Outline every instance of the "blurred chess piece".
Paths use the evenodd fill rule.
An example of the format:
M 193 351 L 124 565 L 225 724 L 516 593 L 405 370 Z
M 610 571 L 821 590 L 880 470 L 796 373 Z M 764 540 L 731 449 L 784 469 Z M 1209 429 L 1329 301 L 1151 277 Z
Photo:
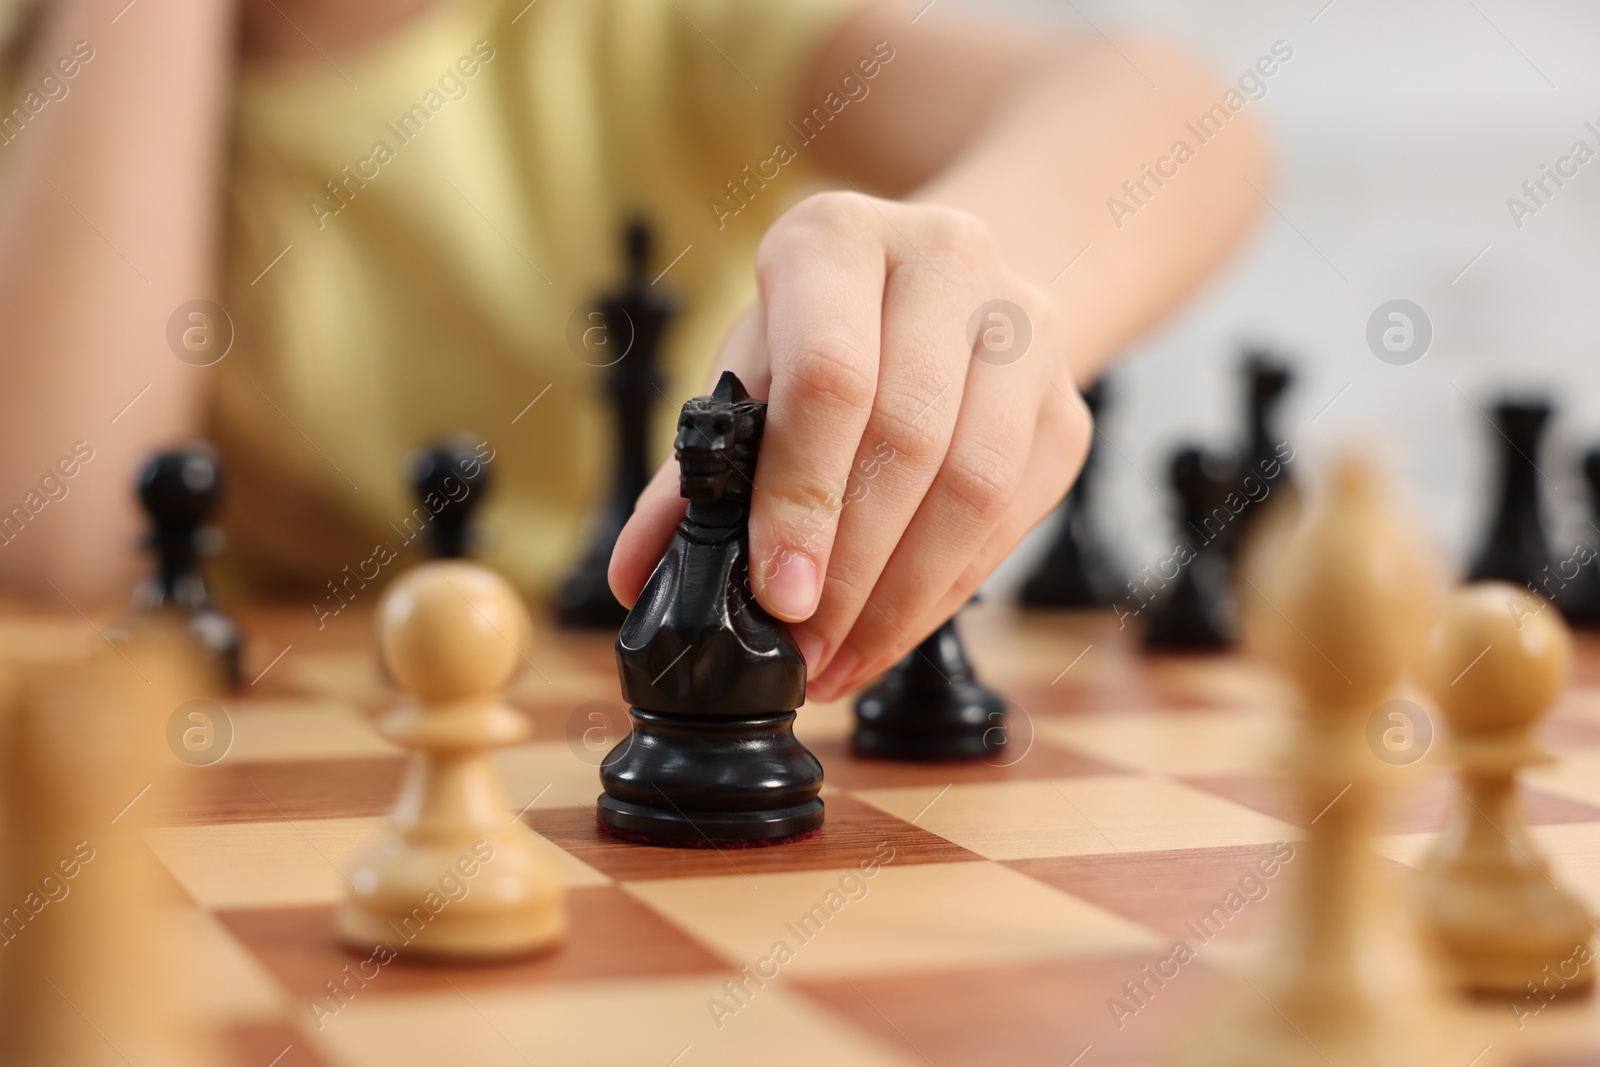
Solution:
M 1197 448 L 1184 448 L 1173 457 L 1170 479 L 1179 501 L 1179 551 L 1159 564 L 1153 577 L 1147 569 L 1142 585 L 1147 591 L 1153 581 L 1161 591 L 1150 609 L 1145 632 L 1146 647 L 1173 650 L 1217 650 L 1232 644 L 1235 636 L 1235 601 L 1229 577 L 1228 498 L 1232 465 Z
M 170 611 L 182 614 L 190 635 L 211 659 L 224 685 L 237 686 L 241 679 L 241 635 L 233 621 L 214 606 L 201 571 L 201 561 L 220 550 L 221 532 L 209 522 L 219 501 L 223 482 L 220 462 L 210 445 L 198 442 L 151 456 L 138 477 L 139 498 L 153 525 L 147 543 L 156 555 L 157 568 L 135 591 L 135 608 L 145 613 Z
M 1553 591 L 1563 613 L 1573 625 L 1585 628 L 1600 627 L 1600 543 L 1600 472 L 1600 447 L 1585 453 L 1582 469 L 1587 489 L 1589 516 L 1584 546 L 1574 553 L 1573 562 L 1578 564 L 1578 574 L 1571 579 L 1571 587 Z M 1559 574 L 1559 578 L 1566 579 L 1566 574 Z
M 1248 502 L 1228 536 L 1230 551 L 1236 554 L 1247 546 L 1258 523 L 1288 499 L 1299 497 L 1296 486 L 1287 465 L 1295 453 L 1277 430 L 1277 414 L 1285 395 L 1295 378 L 1287 364 L 1268 351 L 1253 348 L 1246 353 L 1242 368 L 1246 384 L 1246 439 L 1236 490 Z
M 1558 613 L 1546 602 L 1508 583 L 1488 582 L 1463 587 L 1450 597 L 1429 642 L 1422 676 L 1451 727 L 1450 757 L 1457 767 L 1457 789 L 1446 826 L 1423 867 L 1418 886 L 1420 914 L 1450 981 L 1465 990 L 1516 995 L 1540 985 L 1552 994 L 1572 995 L 1594 986 L 1591 915 L 1575 895 L 1553 882 L 1547 862 L 1529 833 L 1515 778 L 1524 767 L 1553 760 L 1531 737 L 1533 727 L 1560 695 L 1572 671 L 1572 640 Z
M 100 643 L 65 670 L 61 662 L 13 670 L 0 716 L 0 777 L 6 828 L 0 886 L 7 907 L 0 948 L 0 1062 L 38 1067 L 123 1067 L 130 1063 L 200 1067 L 220 1062 L 180 985 L 199 968 L 183 953 L 173 910 L 184 904 L 165 895 L 166 878 L 140 833 L 158 806 L 183 808 L 172 773 L 179 764 L 162 746 L 168 717 L 182 702 L 204 689 L 209 670 L 173 616 L 150 622 L 113 649 Z
M 653 473 L 649 460 L 651 411 L 660 393 L 659 352 L 662 336 L 676 309 L 673 303 L 653 287 L 649 272 L 652 256 L 652 232 L 644 222 L 636 219 L 628 225 L 623 241 L 628 274 L 620 291 L 601 299 L 598 312 L 605 329 L 594 333 L 608 346 L 595 353 L 607 369 L 607 391 L 613 408 L 616 451 L 608 496 L 593 521 L 589 551 L 562 583 L 556 597 L 557 620 L 564 626 L 615 631 L 629 614 L 611 593 L 608 580 L 609 563 L 618 536 Z
M 1175 1062 L 1216 1067 L 1408 1067 L 1433 1062 L 1427 1048 L 1431 1009 L 1416 956 L 1404 953 L 1376 879 L 1370 841 L 1390 769 L 1367 748 L 1365 724 L 1373 711 L 1390 698 L 1421 646 L 1435 599 L 1415 536 L 1389 509 L 1373 470 L 1348 460 L 1336 470 L 1325 502 L 1289 544 L 1266 596 L 1282 614 L 1264 638 L 1270 653 L 1297 689 L 1304 707 L 1285 771 L 1298 808 L 1292 822 L 1309 828 L 1289 871 L 1282 925 L 1264 958 L 1211 1028 L 1174 1055 Z
M 868 758 L 908 761 L 971 760 L 1001 754 L 1007 742 L 1005 700 L 978 680 L 956 630 L 956 619 L 953 615 L 858 699 L 852 745 L 855 755 Z
M 443 559 L 466 558 L 479 549 L 484 538 L 477 516 L 491 483 L 488 468 L 481 455 L 482 439 L 465 433 L 456 433 L 416 452 L 409 461 L 410 481 L 417 500 L 431 517 L 423 531 L 423 539 L 431 557 Z
M 525 718 L 502 701 L 502 692 L 517 670 L 532 627 L 520 599 L 503 579 L 485 568 L 461 561 L 436 561 L 419 566 L 398 579 L 383 595 L 377 622 L 380 653 L 392 678 L 414 696 L 383 719 L 383 734 L 414 753 L 390 826 L 349 875 L 352 888 L 338 919 L 339 936 L 348 946 L 369 951 L 382 944 L 398 954 L 460 959 L 485 959 L 518 955 L 553 946 L 566 932 L 564 890 L 552 863 L 506 802 L 488 751 L 524 740 L 530 731 Z
M 1093 435 L 1084 465 L 1061 507 L 1058 534 L 1038 566 L 1022 587 L 1019 601 L 1027 607 L 1077 609 L 1109 606 L 1117 600 L 1123 584 L 1093 521 L 1098 500 L 1097 458 L 1100 451 L 1097 438 Z M 1103 379 L 1082 392 L 1092 420 L 1098 424 L 1107 389 Z
M 1547 401 L 1503 401 L 1494 408 L 1500 486 L 1496 508 L 1484 547 L 1472 566 L 1469 577 L 1471 581 L 1498 580 L 1536 589 L 1543 588 L 1552 560 L 1543 528 L 1541 481 L 1545 478 L 1538 466 L 1542 437 L 1553 409 Z

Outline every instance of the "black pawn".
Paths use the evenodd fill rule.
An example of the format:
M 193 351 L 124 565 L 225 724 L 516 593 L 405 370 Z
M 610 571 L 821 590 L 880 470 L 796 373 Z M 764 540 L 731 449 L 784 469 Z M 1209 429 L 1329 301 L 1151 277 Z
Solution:
M 1122 584 L 1094 528 L 1093 515 L 1096 460 L 1099 453 L 1098 438 L 1094 436 L 1082 470 L 1063 502 L 1058 535 L 1038 567 L 1022 586 L 1020 600 L 1025 606 L 1043 608 L 1087 608 L 1110 606 Z M 1104 383 L 1100 382 L 1082 392 L 1092 418 L 1097 424 L 1104 400 Z
M 1589 511 L 1588 532 L 1583 549 L 1576 552 L 1564 566 L 1558 565 L 1557 572 L 1577 566 L 1578 572 L 1567 587 L 1555 592 L 1555 602 L 1571 623 L 1587 628 L 1600 627 L 1600 543 L 1600 483 L 1600 448 L 1586 453 L 1582 469 L 1587 486 Z
M 459 433 L 415 453 L 410 463 L 409 479 L 419 504 L 431 516 L 423 532 L 423 541 L 430 555 L 436 558 L 463 558 L 472 554 L 481 539 L 476 514 L 490 485 L 488 467 L 480 458 L 478 439 Z
M 712 396 L 692 399 L 682 409 L 676 440 L 681 490 L 690 503 L 670 545 L 619 632 L 615 645 L 623 695 L 631 706 L 633 733 L 605 757 L 596 817 L 603 830 L 628 839 L 684 847 L 773 844 L 815 831 L 824 820 L 821 764 L 792 734 L 796 711 L 805 698 L 806 664 L 786 624 L 765 612 L 749 595 L 748 524 L 753 475 L 766 412 L 731 372 L 724 374 Z
M 1234 602 L 1231 588 L 1226 533 L 1230 514 L 1223 502 L 1230 492 L 1232 465 L 1192 447 L 1177 452 L 1172 462 L 1171 481 L 1180 503 L 1180 536 L 1184 538 L 1173 555 L 1158 564 L 1153 575 L 1147 569 L 1141 588 L 1131 590 L 1138 599 L 1151 593 L 1157 598 L 1150 610 L 1145 637 L 1147 648 L 1201 650 L 1225 648 L 1234 638 Z
M 1473 564 L 1468 580 L 1501 580 L 1542 591 L 1552 560 L 1543 530 L 1540 482 L 1542 475 L 1537 467 L 1542 436 L 1553 409 L 1545 401 L 1505 401 L 1496 406 L 1492 419 L 1498 432 L 1500 489 L 1497 507 L 1484 549 Z
M 563 582 L 556 595 L 556 615 L 562 625 L 581 628 L 616 630 L 628 614 L 611 593 L 607 576 L 610 561 L 618 536 L 652 475 L 649 462 L 650 415 L 661 386 L 658 366 L 660 341 L 675 306 L 652 289 L 648 271 L 652 256 L 650 229 L 640 221 L 630 223 L 625 236 L 627 276 L 621 292 L 601 299 L 599 309 L 605 320 L 607 344 L 622 346 L 608 369 L 607 390 L 614 412 L 617 446 L 610 494 L 593 524 L 589 552 Z
M 147 461 L 138 478 L 138 494 L 152 527 L 147 543 L 157 558 L 156 570 L 136 591 L 136 606 L 145 612 L 176 611 L 186 617 L 188 633 L 217 661 L 223 681 L 234 687 L 241 681 L 241 636 L 233 621 L 214 607 L 200 565 L 219 536 L 209 521 L 219 500 L 222 487 L 221 467 L 212 448 L 199 443 L 157 454 Z
M 1005 700 L 978 681 L 966 654 L 953 615 L 858 699 L 852 747 L 856 755 L 868 758 L 907 761 L 973 760 L 1000 753 L 1006 745 Z

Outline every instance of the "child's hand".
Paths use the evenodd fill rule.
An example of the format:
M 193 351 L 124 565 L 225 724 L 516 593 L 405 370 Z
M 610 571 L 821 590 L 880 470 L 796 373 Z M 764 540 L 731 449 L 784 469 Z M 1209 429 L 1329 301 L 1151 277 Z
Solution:
M 749 537 L 751 584 L 762 607 L 791 623 L 809 666 L 812 697 L 832 700 L 882 672 L 961 605 L 1026 532 L 1061 500 L 1085 458 L 1093 427 L 1066 364 L 1067 330 L 1044 293 L 1007 268 L 987 227 L 973 216 L 949 208 L 835 192 L 810 197 L 785 214 L 766 234 L 756 258 L 759 299 L 728 335 L 716 367 L 735 370 L 753 394 L 770 402 L 756 477 Z M 675 462 L 667 462 L 641 497 L 612 557 L 611 584 L 625 604 L 635 600 L 684 511 Z

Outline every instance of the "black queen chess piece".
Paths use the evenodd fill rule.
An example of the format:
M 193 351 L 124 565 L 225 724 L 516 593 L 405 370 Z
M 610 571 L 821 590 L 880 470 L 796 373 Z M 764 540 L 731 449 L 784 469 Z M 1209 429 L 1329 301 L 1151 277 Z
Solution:
M 691 399 L 682 408 L 675 444 L 687 514 L 618 634 L 616 648 L 622 692 L 630 707 L 634 731 L 608 754 L 602 766 L 597 818 L 602 829 L 618 836 L 654 844 L 687 847 L 774 844 L 808 834 L 823 825 L 822 765 L 793 735 L 793 723 L 805 696 L 806 664 L 786 624 L 769 615 L 750 595 L 747 528 L 757 456 L 767 404 L 751 399 L 735 374 L 726 372 L 711 396 Z
M 197 442 L 151 456 L 140 471 L 137 486 L 139 499 L 152 524 L 147 544 L 156 556 L 156 568 L 135 591 L 135 608 L 147 614 L 173 610 L 183 615 L 187 632 L 216 666 L 219 682 L 233 688 L 241 683 L 241 635 L 235 623 L 215 606 L 200 568 L 204 558 L 215 553 L 221 534 L 209 521 L 221 496 L 223 478 L 220 463 L 212 446 Z
M 1007 743 L 1005 700 L 978 680 L 964 649 L 952 615 L 858 699 L 851 748 L 859 757 L 910 762 L 976 760 L 1002 753 Z
M 648 273 L 652 252 L 651 232 L 644 222 L 636 220 L 628 225 L 624 240 L 628 274 L 620 292 L 604 297 L 579 321 L 578 338 L 600 337 L 604 348 L 568 336 L 574 351 L 593 352 L 607 371 L 606 389 L 613 409 L 616 451 L 609 495 L 592 521 L 590 546 L 584 557 L 562 582 L 555 599 L 557 622 L 571 628 L 615 630 L 629 614 L 609 590 L 608 567 L 618 536 L 650 478 L 649 448 L 651 411 L 661 387 L 658 365 L 661 339 L 675 310 L 672 302 L 654 291 Z M 597 317 L 603 328 L 597 331 L 590 320 Z

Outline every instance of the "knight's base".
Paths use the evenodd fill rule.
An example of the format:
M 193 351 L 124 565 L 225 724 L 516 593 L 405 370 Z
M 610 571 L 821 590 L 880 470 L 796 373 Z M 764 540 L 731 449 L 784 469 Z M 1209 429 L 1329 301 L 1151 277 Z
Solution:
M 688 848 L 723 847 L 756 847 L 785 844 L 808 837 L 823 826 L 825 811 L 821 797 L 791 808 L 754 812 L 687 812 L 630 804 L 602 794 L 597 803 L 597 821 L 603 830 L 617 837 L 639 843 Z
M 891 671 L 879 685 L 863 694 L 856 705 L 857 725 L 850 742 L 854 754 L 861 758 L 916 762 L 980 760 L 1000 755 L 1007 747 L 1007 733 L 1003 699 L 974 680 L 930 687 L 906 685 L 898 671 Z
M 604 793 L 597 802 L 597 819 L 601 827 L 625 838 L 678 847 L 728 846 L 777 843 L 816 831 L 824 822 L 824 806 L 819 794 L 823 776 L 820 762 L 793 736 L 794 711 L 740 718 L 683 716 L 647 711 L 632 707 L 633 733 L 614 748 L 600 768 Z

